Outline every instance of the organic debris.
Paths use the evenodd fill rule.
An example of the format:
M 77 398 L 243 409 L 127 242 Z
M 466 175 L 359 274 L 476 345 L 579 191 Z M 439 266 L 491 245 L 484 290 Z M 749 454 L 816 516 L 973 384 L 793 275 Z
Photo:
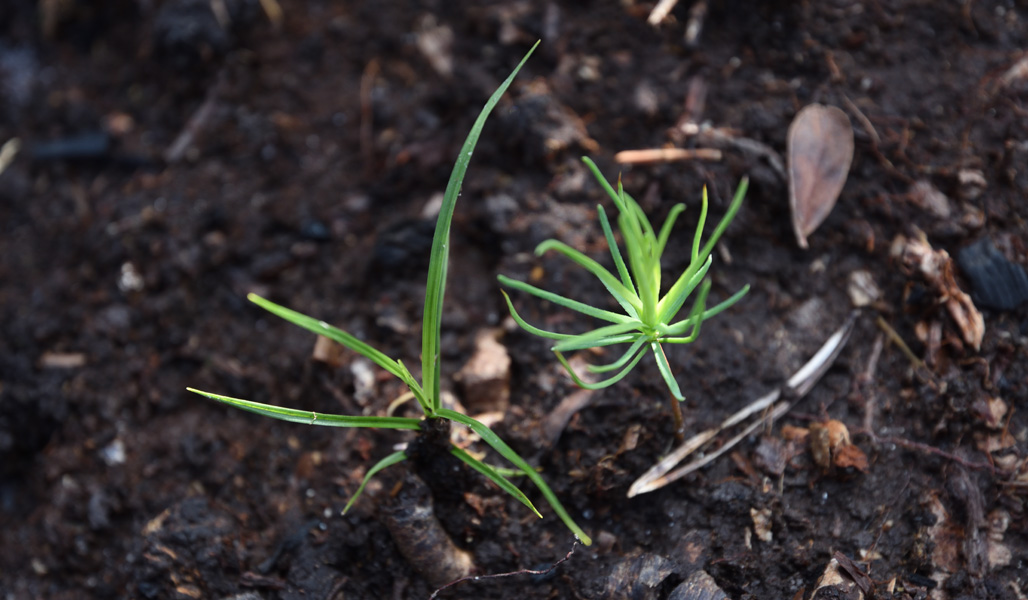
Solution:
M 497 331 L 481 331 L 476 335 L 474 354 L 455 376 L 456 381 L 464 388 L 464 404 L 474 413 L 498 411 L 505 411 L 509 405 L 511 368 L 511 360 L 504 345 L 497 341 Z
M 822 223 L 832 210 L 846 181 L 854 152 L 853 130 L 847 115 L 836 107 L 813 104 L 805 107 L 796 116 L 789 128 L 787 144 L 790 200 L 793 224 L 799 246 L 804 249 L 808 248 L 807 237 Z
M 724 420 L 718 427 L 708 429 L 695 435 L 662 459 L 632 484 L 627 494 L 629 498 L 656 490 L 701 468 L 722 455 L 763 425 L 769 425 L 786 413 L 808 392 L 835 361 L 848 340 L 854 326 L 856 315 L 854 311 L 843 326 L 833 334 L 810 360 L 791 377 L 781 389 L 770 392 Z M 754 415 L 758 415 L 733 437 L 723 442 L 718 449 L 704 455 L 677 469 L 672 470 L 686 457 L 704 447 L 722 432 L 735 428 Z M 787 398 L 779 401 L 783 395 Z
M 984 334 L 984 320 L 968 294 L 961 290 L 955 279 L 952 259 L 946 251 L 933 249 L 922 232 L 918 232 L 913 238 L 898 236 L 892 245 L 892 255 L 899 259 L 906 268 L 920 273 L 938 294 L 940 303 L 944 304 L 960 330 L 964 341 L 976 350 L 980 349 Z

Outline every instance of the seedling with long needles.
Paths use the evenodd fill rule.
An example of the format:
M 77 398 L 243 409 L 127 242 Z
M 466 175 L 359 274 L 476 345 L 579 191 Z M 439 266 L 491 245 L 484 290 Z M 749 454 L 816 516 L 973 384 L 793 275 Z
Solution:
M 570 516 L 539 473 L 484 424 L 470 417 L 442 406 L 440 391 L 440 348 L 442 311 L 449 251 L 449 235 L 454 209 L 471 156 L 487 117 L 535 48 L 530 51 L 490 98 L 478 117 L 461 149 L 444 194 L 444 198 L 438 217 L 431 250 L 423 319 L 420 383 L 401 361 L 393 359 L 347 332 L 253 294 L 248 294 L 248 299 L 268 311 L 294 324 L 335 341 L 365 357 L 406 384 L 423 411 L 425 419 L 444 419 L 468 427 L 516 468 L 512 470 L 490 466 L 455 445 L 450 448 L 451 454 L 492 481 L 535 513 L 541 516 L 527 496 L 506 477 L 512 473 L 525 476 L 534 483 L 561 520 L 584 544 L 589 545 L 591 540 Z M 420 430 L 423 419 L 386 416 L 357 416 L 317 413 L 239 399 L 189 388 L 194 392 L 241 409 L 272 418 L 309 425 Z M 388 455 L 371 468 L 344 510 L 348 510 L 371 477 L 386 467 L 402 462 L 408 457 L 403 450 Z
M 727 299 L 710 308 L 705 307 L 711 283 L 705 276 L 712 263 L 711 251 L 740 208 L 749 182 L 744 177 L 727 211 L 705 244 L 701 241 L 708 208 L 707 191 L 703 188 L 701 214 L 693 239 L 690 264 L 663 296 L 661 296 L 661 259 L 676 219 L 686 208 L 681 202 L 673 207 L 659 232 L 654 229 L 640 207 L 624 190 L 619 177 L 617 191 L 609 184 L 589 157 L 582 159 L 613 201 L 619 212 L 617 222 L 628 258 L 627 263 L 617 245 L 610 223 L 602 206 L 597 206 L 600 222 L 617 271 L 617 277 L 595 260 L 557 240 L 546 240 L 536 248 L 537 256 L 554 249 L 597 277 L 623 310 L 623 314 L 595 307 L 502 275 L 498 277 L 502 284 L 609 323 L 592 331 L 580 334 L 565 334 L 538 328 L 528 323 L 518 314 L 509 296 L 503 292 L 511 314 L 521 327 L 533 334 L 558 341 L 551 349 L 574 381 L 583 388 L 598 389 L 610 386 L 624 378 L 649 351 L 653 354 L 657 367 L 669 390 L 676 437 L 682 439 L 683 421 L 679 403 L 684 397 L 673 375 L 662 344 L 684 344 L 696 341 L 703 321 L 720 313 L 740 300 L 749 290 L 748 284 Z M 614 374 L 597 382 L 587 382 L 575 372 L 563 354 L 567 352 L 616 345 L 628 346 L 619 358 L 608 364 L 588 366 L 588 370 L 595 374 Z M 676 316 L 696 287 L 700 287 L 687 318 L 675 321 Z

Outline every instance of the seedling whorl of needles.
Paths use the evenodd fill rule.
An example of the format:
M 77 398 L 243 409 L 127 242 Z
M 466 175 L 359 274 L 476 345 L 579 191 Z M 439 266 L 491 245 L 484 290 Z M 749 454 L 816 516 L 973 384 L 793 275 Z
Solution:
M 506 478 L 511 475 L 524 475 L 535 484 L 554 511 L 577 538 L 588 546 L 592 541 L 572 519 L 549 487 L 532 467 L 483 423 L 441 405 L 440 386 L 440 362 L 441 320 L 449 250 L 449 234 L 456 201 L 475 146 L 488 116 L 534 50 L 535 45 L 490 98 L 478 117 L 460 151 L 444 194 L 444 199 L 438 216 L 431 251 L 423 318 L 421 379 L 420 383 L 401 361 L 393 359 L 350 334 L 327 323 L 292 310 L 253 294 L 248 294 L 248 299 L 268 311 L 298 326 L 335 341 L 365 357 L 406 384 L 423 411 L 426 419 L 445 419 L 469 428 L 516 468 L 512 469 L 494 467 L 481 461 L 457 446 L 451 446 L 450 452 L 460 460 L 489 479 L 541 517 L 532 503 L 521 490 Z M 276 419 L 309 425 L 420 430 L 422 419 L 387 416 L 357 416 L 317 413 L 233 398 L 189 388 L 194 392 L 241 409 Z M 371 477 L 383 469 L 407 459 L 405 451 L 398 451 L 387 456 L 371 467 L 344 511 L 350 508 Z
M 675 221 L 686 207 L 680 203 L 673 207 L 659 232 L 654 229 L 640 207 L 624 190 L 619 177 L 616 191 L 601 174 L 591 159 L 582 159 L 613 201 L 619 212 L 617 222 L 628 258 L 627 264 L 620 252 L 604 209 L 597 205 L 600 223 L 617 271 L 617 276 L 586 255 L 557 240 L 546 240 L 536 248 L 537 256 L 554 249 L 597 277 L 623 310 L 624 314 L 598 308 L 502 275 L 498 277 L 502 284 L 609 323 L 592 331 L 575 335 L 544 330 L 529 324 L 518 314 L 509 296 L 504 293 L 511 314 L 518 324 L 530 333 L 557 341 L 552 350 L 577 385 L 589 389 L 601 389 L 612 385 L 626 376 L 648 351 L 652 352 L 658 369 L 670 392 L 676 439 L 682 440 L 683 421 L 679 403 L 684 397 L 671 371 L 662 343 L 684 344 L 696 341 L 703 321 L 720 313 L 740 300 L 748 292 L 748 285 L 727 299 L 710 308 L 705 307 L 711 283 L 705 276 L 712 263 L 711 251 L 740 208 L 748 185 L 748 179 L 742 179 L 727 212 L 705 244 L 701 241 L 708 208 L 707 191 L 703 188 L 701 213 L 693 239 L 690 264 L 661 298 L 661 259 Z M 595 374 L 615 374 L 597 382 L 587 382 L 576 373 L 565 358 L 564 353 L 584 349 L 627 344 L 627 348 L 619 358 L 609 364 L 588 366 L 588 371 Z M 699 288 L 688 317 L 678 321 L 674 320 L 686 301 L 698 286 Z

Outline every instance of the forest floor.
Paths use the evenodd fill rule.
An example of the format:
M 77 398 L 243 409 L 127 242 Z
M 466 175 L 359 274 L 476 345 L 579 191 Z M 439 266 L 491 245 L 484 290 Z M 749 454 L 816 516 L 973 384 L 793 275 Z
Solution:
M 382 518 L 399 473 L 384 474 L 344 517 L 340 512 L 370 466 L 411 437 L 410 433 L 310 427 L 244 414 L 187 392 L 186 386 L 319 412 L 380 415 L 405 389 L 352 352 L 314 353 L 315 337 L 245 302 L 250 291 L 344 328 L 407 364 L 417 364 L 433 200 L 442 192 L 458 149 L 485 100 L 537 39 L 542 41 L 482 132 L 456 209 L 443 332 L 443 386 L 476 415 L 476 394 L 453 379 L 491 335 L 510 364 L 499 391 L 510 396 L 493 429 L 535 466 L 595 544 L 580 546 L 533 488 L 542 521 L 482 477 L 460 477 L 431 488 L 436 513 L 456 545 L 471 552 L 476 576 L 524 570 L 547 571 L 465 581 L 440 591 L 439 598 L 809 598 L 835 557 L 842 586 L 817 597 L 1025 599 L 1028 581 L 1028 304 L 996 302 L 989 277 L 1013 277 L 1028 263 L 1028 9 L 1023 2 L 681 2 L 658 28 L 646 23 L 652 4 L 627 2 L 340 2 L 280 0 L 55 2 L 16 0 L 0 6 L 0 145 L 17 137 L 22 148 L 0 176 L 0 570 L 2 598 L 428 598 L 436 588 L 401 555 Z M 668 359 L 683 390 L 686 437 L 698 434 L 780 386 L 850 319 L 852 281 L 872 281 L 880 296 L 857 312 L 849 340 L 824 378 L 783 417 L 758 427 L 709 465 L 651 493 L 627 497 L 630 485 L 676 446 L 663 380 L 651 359 L 610 389 L 581 393 L 566 376 L 545 341 L 513 327 L 495 276 L 502 273 L 602 307 L 611 306 L 603 286 L 561 256 L 531 252 L 544 239 L 557 238 L 609 265 L 595 206 L 614 209 L 578 159 L 586 154 L 623 183 L 657 224 L 677 201 L 687 203 L 667 252 L 668 278 L 686 266 L 703 185 L 711 192 L 711 221 L 720 218 L 741 178 L 750 177 L 749 194 L 714 254 L 711 298 L 717 302 L 749 283 L 748 296 L 704 325 L 698 343 L 668 348 Z M 855 134 L 855 159 L 837 204 L 803 250 L 793 234 L 784 162 L 787 133 L 797 111 L 814 102 L 845 111 Z M 955 259 L 947 288 L 901 260 L 904 240 L 922 240 Z M 531 322 L 571 333 L 594 326 L 588 319 L 516 292 L 513 302 Z M 619 166 L 617 151 L 668 147 L 720 149 L 721 159 Z M 956 287 L 968 293 L 983 317 L 981 343 L 955 315 Z M 996 266 L 980 277 L 962 257 L 984 247 Z M 825 424 L 847 429 L 851 445 L 824 444 Z

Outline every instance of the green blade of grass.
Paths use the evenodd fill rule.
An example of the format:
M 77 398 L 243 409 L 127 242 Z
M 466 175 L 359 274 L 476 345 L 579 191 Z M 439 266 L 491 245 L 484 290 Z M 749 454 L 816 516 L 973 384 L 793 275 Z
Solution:
M 619 372 L 610 378 L 597 382 L 587 382 L 580 378 L 560 351 L 555 351 L 556 356 L 576 385 L 585 389 L 596 390 L 609 387 L 622 379 L 630 372 L 631 372 L 645 354 L 646 348 L 637 348 L 637 352 L 632 360 Z
M 512 279 L 501 274 L 497 276 L 501 284 L 530 294 L 584 314 L 613 323 L 621 323 L 629 321 L 630 317 L 625 315 L 593 307 L 587 304 L 564 297 L 552 292 L 546 291 L 527 283 Z
M 377 428 L 418 430 L 421 420 L 412 418 L 365 416 L 355 416 L 319 413 L 288 408 L 220 395 L 191 388 L 186 388 L 189 391 L 232 406 L 267 417 L 290 422 L 312 425 L 335 427 Z
M 379 366 L 395 376 L 402 379 L 401 370 L 397 362 L 363 341 L 346 332 L 328 324 L 263 298 L 253 293 L 249 293 L 247 299 L 264 309 L 287 321 L 317 334 L 328 338 L 364 356 Z
M 750 286 L 747 284 L 729 298 L 711 308 L 705 310 L 702 315 L 701 319 L 706 320 L 722 312 L 736 303 L 749 292 Z M 663 335 L 680 335 L 693 324 L 694 317 L 689 317 L 668 326 Z
M 683 401 L 685 399 L 671 371 L 670 366 L 664 353 L 662 346 L 657 342 L 652 342 L 651 347 L 659 370 L 665 382 L 674 398 L 679 401 Z
M 581 160 L 585 163 L 601 186 L 604 189 L 615 204 L 620 212 L 624 212 L 625 210 L 622 200 L 599 170 L 595 163 L 588 157 L 582 157 Z
M 725 230 L 733 220 L 740 208 L 748 188 L 748 178 L 744 177 L 741 181 L 726 213 L 718 224 L 714 232 L 703 247 L 698 256 L 705 256 L 709 255 Z
M 561 340 L 574 338 L 576 336 L 572 334 L 564 334 L 541 329 L 534 326 L 525 321 L 516 310 L 508 294 L 501 290 L 511 315 L 519 326 L 534 335 L 549 339 Z
M 586 368 L 592 373 L 601 374 L 622 368 L 639 350 L 648 340 L 641 336 L 635 340 L 629 348 L 624 352 L 620 358 L 610 363 L 603 365 L 590 365 Z
M 399 377 L 408 387 L 421 407 L 426 416 L 432 416 L 432 405 L 425 396 L 423 389 L 419 383 L 400 360 L 396 360 L 400 370 Z
M 707 190 L 705 184 L 702 191 L 701 213 L 694 234 L 692 249 L 691 260 L 694 262 L 698 260 L 701 241 L 709 206 Z
M 661 342 L 681 344 L 686 344 L 691 343 L 697 339 L 700 333 L 703 317 L 705 310 L 705 304 L 711 285 L 710 280 L 705 280 L 701 287 L 699 295 L 690 312 L 690 318 L 693 323 L 692 333 L 685 337 L 665 337 L 659 340 Z
M 638 295 L 638 291 L 634 284 L 630 273 L 626 266 L 615 239 L 608 219 L 602 207 L 598 205 L 597 210 L 599 218 L 608 246 L 622 282 L 626 288 Z
M 559 351 L 571 351 L 604 346 L 635 341 L 640 333 L 624 336 L 629 332 L 637 330 L 640 325 L 637 321 L 627 323 L 604 326 L 591 331 L 557 343 L 552 349 Z
M 637 318 L 642 308 L 641 300 L 633 292 L 629 290 L 615 277 L 606 269 L 594 260 L 564 243 L 556 240 L 548 240 L 541 243 L 536 250 L 536 254 L 540 255 L 550 250 L 554 250 L 564 255 L 597 277 L 608 291 L 625 310 L 628 315 L 633 318 Z
M 482 423 L 472 418 L 450 409 L 442 408 L 437 413 L 439 417 L 446 418 L 469 427 L 504 458 L 516 466 L 533 482 L 562 521 L 584 545 L 591 545 L 592 541 L 570 516 L 553 492 L 538 473 L 523 459 L 500 438 Z
M 455 205 L 474 149 L 488 117 L 519 71 L 540 43 L 536 42 L 515 69 L 491 96 L 477 118 L 459 153 L 445 191 L 436 226 L 431 249 L 422 327 L 422 383 L 432 409 L 438 409 L 440 405 L 440 366 L 439 359 L 442 311 L 448 263 L 449 234 Z
M 669 298 L 682 298 L 682 289 L 691 283 L 695 274 L 700 268 L 700 262 L 705 263 L 709 257 L 713 248 L 729 224 L 734 218 L 740 208 L 748 186 L 748 179 L 744 177 L 738 188 L 727 213 L 721 220 L 710 238 L 700 251 L 696 253 L 699 237 L 694 238 L 694 256 L 689 268 L 678 278 L 661 302 L 668 301 L 662 308 L 660 313 L 661 317 L 665 322 L 673 317 Z
M 450 452 L 470 467 L 483 475 L 495 483 L 507 493 L 515 498 L 527 507 L 540 518 L 543 517 L 523 492 L 500 474 L 497 470 L 475 458 L 459 447 L 452 446 Z
M 697 285 L 702 281 L 712 264 L 712 257 L 708 255 L 706 259 L 702 264 L 681 287 L 674 286 L 658 303 L 658 308 L 659 322 L 664 323 L 668 323 L 678 312 L 684 304 L 685 300 L 691 295 Z M 677 296 L 671 296 L 673 291 Z M 693 270 L 691 264 L 689 270 Z
M 386 456 L 369 469 L 358 488 L 342 510 L 342 514 L 346 514 L 362 493 L 366 485 L 375 474 L 382 470 L 405 460 L 407 457 L 404 451 L 397 451 Z
M 658 263 L 662 255 L 674 224 L 677 218 L 686 208 L 685 204 L 679 203 L 674 206 L 671 210 L 661 229 L 655 251 L 656 259 Z

